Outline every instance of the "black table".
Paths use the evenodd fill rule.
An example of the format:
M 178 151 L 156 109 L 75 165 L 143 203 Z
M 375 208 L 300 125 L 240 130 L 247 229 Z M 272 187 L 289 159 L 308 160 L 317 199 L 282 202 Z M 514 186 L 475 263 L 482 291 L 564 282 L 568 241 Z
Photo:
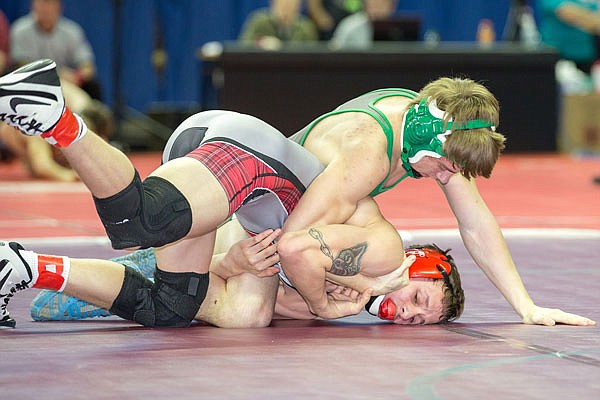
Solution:
M 317 116 L 334 108 L 343 102 L 364 92 L 383 87 L 400 87 L 418 90 L 428 82 L 442 76 L 464 76 L 483 83 L 499 98 L 501 106 L 501 123 L 497 130 L 508 137 L 507 152 L 540 152 L 556 150 L 558 97 L 554 69 L 558 56 L 554 50 L 546 47 L 529 48 L 509 43 L 499 43 L 489 47 L 481 47 L 474 43 L 443 43 L 431 48 L 421 43 L 381 43 L 368 50 L 332 51 L 325 45 L 293 46 L 274 52 L 245 47 L 232 43 L 226 43 L 222 54 L 215 64 L 223 80 L 218 90 L 218 108 L 234 110 L 254 115 L 270 123 L 287 135 L 293 134 Z

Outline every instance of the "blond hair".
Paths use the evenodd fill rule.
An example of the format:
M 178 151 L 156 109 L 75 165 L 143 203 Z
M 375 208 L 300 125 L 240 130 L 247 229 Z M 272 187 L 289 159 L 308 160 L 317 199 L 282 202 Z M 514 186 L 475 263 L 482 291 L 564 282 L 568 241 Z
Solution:
M 466 78 L 453 78 L 443 77 L 431 82 L 425 86 L 411 104 L 417 104 L 423 99 L 430 101 L 435 100 L 438 107 L 445 112 L 444 126 L 452 119 L 452 134 L 448 136 L 443 148 L 447 158 L 462 167 L 462 174 L 467 178 L 481 176 L 489 178 L 500 154 L 505 147 L 505 137 L 489 128 L 481 128 L 460 130 L 454 129 L 464 125 L 469 121 L 476 119 L 487 121 L 495 126 L 499 125 L 499 103 L 492 93 L 482 85 Z

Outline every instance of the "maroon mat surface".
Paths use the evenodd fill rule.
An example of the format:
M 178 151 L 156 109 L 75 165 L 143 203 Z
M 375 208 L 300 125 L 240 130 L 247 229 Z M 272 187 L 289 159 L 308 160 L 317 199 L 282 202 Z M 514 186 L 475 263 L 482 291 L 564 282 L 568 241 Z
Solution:
M 15 399 L 343 399 L 597 399 L 600 395 L 600 327 L 525 326 L 470 259 L 454 229 L 455 224 L 434 183 L 413 182 L 404 189 L 397 189 L 379 200 L 385 213 L 404 232 L 406 244 L 432 241 L 444 248 L 450 248 L 460 268 L 467 299 L 464 313 L 459 322 L 441 326 L 405 327 L 373 323 L 364 315 L 332 322 L 279 321 L 264 329 L 225 330 L 199 324 L 189 329 L 148 329 L 116 318 L 71 322 L 33 322 L 29 317 L 29 303 L 36 291 L 22 292 L 11 301 L 10 309 L 18 324 L 16 329 L 0 329 L 0 398 Z M 598 251 L 600 247 L 600 188 L 591 184 L 592 175 L 600 173 L 600 163 L 592 159 L 574 159 L 563 156 L 504 156 L 492 180 L 480 182 L 482 194 L 501 221 L 507 240 L 529 292 L 538 305 L 562 308 L 600 321 Z M 108 248 L 88 195 L 79 184 L 56 184 L 15 180 L 0 182 L 0 224 L 3 238 L 21 238 L 26 246 L 41 252 L 83 256 L 108 257 L 119 253 Z M 145 174 L 151 169 L 156 157 L 148 154 L 135 159 Z M 0 178 L 19 175 L 14 166 Z
M 368 324 L 371 319 L 363 315 L 341 321 L 323 322 L 277 321 L 270 328 L 230 330 L 198 325 L 188 329 L 147 329 L 114 317 L 77 322 L 34 322 L 29 319 L 29 302 L 35 291 L 24 292 L 11 301 L 11 312 L 18 322 L 17 329 L 0 329 L 0 385 L 2 393 L 16 395 L 6 398 L 77 399 L 151 398 L 206 399 L 324 398 L 329 399 L 455 399 L 459 398 L 528 399 L 596 399 L 600 390 L 600 330 L 596 327 L 547 327 L 522 325 L 508 305 L 468 258 L 457 237 L 417 234 L 418 241 L 435 241 L 452 249 L 461 268 L 463 283 L 467 296 L 465 311 L 459 322 L 447 325 L 406 327 L 384 324 Z M 539 305 L 562 308 L 600 320 L 598 286 L 600 275 L 596 257 L 589 257 L 589 248 L 598 245 L 598 237 L 583 236 L 534 238 L 508 234 L 508 241 L 529 291 Z M 109 256 L 113 251 L 98 245 L 63 248 L 58 244 L 40 243 L 36 247 L 45 252 Z

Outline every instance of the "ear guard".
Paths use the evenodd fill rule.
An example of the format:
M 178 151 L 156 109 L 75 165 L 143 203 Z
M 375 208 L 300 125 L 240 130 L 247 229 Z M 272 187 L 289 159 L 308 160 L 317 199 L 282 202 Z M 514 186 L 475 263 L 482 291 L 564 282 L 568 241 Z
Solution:
M 444 120 L 446 113 L 438 108 L 435 99 L 427 103 L 428 99 L 422 99 L 419 103 L 414 105 L 405 113 L 403 125 L 403 150 L 401 156 L 402 163 L 409 176 L 415 177 L 415 173 L 410 164 L 416 162 L 427 156 L 439 158 L 444 156 L 443 145 L 447 136 L 451 134 L 453 130 L 464 130 L 484 128 L 490 128 L 495 131 L 495 127 L 491 122 L 477 119 L 468 121 L 464 124 L 459 126 L 454 126 L 451 117 L 445 125 Z
M 410 248 L 405 251 L 406 256 L 414 255 L 416 258 L 415 262 L 409 267 L 409 278 L 447 279 L 448 276 L 451 270 L 451 265 L 445 255 L 432 249 L 425 248 L 421 249 Z
M 418 278 L 443 279 L 450 290 L 454 289 L 448 277 L 452 268 L 446 256 L 436 250 L 425 248 L 410 248 L 405 251 L 406 256 L 414 255 L 416 258 L 415 262 L 409 267 L 409 279 Z M 383 302 L 385 295 L 371 297 L 365 308 L 369 313 L 385 320 L 395 320 L 396 307 L 392 300 L 388 298 Z

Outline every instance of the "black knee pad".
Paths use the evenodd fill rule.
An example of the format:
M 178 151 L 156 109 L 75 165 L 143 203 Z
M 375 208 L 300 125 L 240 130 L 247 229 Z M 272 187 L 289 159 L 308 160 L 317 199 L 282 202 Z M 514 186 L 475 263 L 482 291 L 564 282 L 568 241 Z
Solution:
M 190 230 L 192 223 L 191 209 L 188 201 L 177 188 L 165 179 L 158 177 L 148 177 L 143 183 L 136 170 L 134 178 L 130 185 L 117 194 L 104 199 L 94 198 L 97 211 L 113 247 L 117 249 L 136 247 L 146 248 L 151 247 L 159 247 L 176 241 L 184 237 Z
M 177 273 L 167 272 L 156 269 L 154 284 L 137 271 L 126 267 L 125 276 L 121 290 L 109 311 L 114 314 L 126 319 L 134 321 L 149 327 L 188 327 L 197 313 L 206 295 L 209 279 L 207 274 L 199 274 L 191 272 L 183 273 Z

